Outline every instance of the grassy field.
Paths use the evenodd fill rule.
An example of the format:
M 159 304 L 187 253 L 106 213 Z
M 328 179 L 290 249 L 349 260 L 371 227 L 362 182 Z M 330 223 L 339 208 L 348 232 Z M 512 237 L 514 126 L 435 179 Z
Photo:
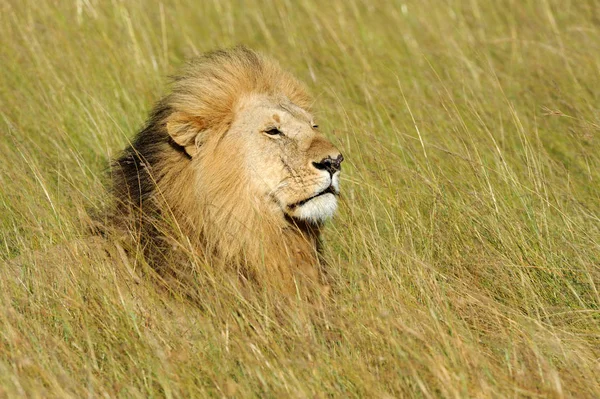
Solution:
M 600 397 L 600 5 L 596 0 L 402 1 L 331 0 L 269 1 L 95 1 L 8 0 L 0 5 L 0 246 L 0 397 L 381 397 Z M 342 206 L 338 215 L 325 231 L 325 254 L 337 283 L 323 308 L 299 300 L 288 303 L 260 289 L 254 297 L 241 296 L 227 286 L 198 280 L 198 301 L 160 288 L 153 280 L 114 263 L 84 239 L 88 213 L 101 210 L 107 202 L 106 173 L 109 162 L 142 124 L 151 106 L 168 88 L 168 78 L 189 56 L 241 43 L 271 55 L 308 84 L 315 97 L 319 125 L 345 154 Z

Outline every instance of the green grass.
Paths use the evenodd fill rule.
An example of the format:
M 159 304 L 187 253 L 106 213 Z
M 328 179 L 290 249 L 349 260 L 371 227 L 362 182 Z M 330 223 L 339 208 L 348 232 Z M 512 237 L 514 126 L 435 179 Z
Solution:
M 302 1 L 52 1 L 14 0 L 0 4 L 0 210 L 0 397 L 185 397 L 198 396 L 279 397 L 600 397 L 600 7 L 597 1 L 364 1 L 358 0 Z M 244 297 L 219 284 L 203 284 L 197 302 L 166 292 L 145 275 L 132 275 L 100 251 L 76 241 L 83 237 L 88 213 L 106 206 L 105 175 L 109 162 L 142 124 L 153 103 L 167 90 L 167 79 L 188 56 L 241 43 L 271 55 L 308 84 L 315 97 L 319 125 L 345 154 L 342 207 L 325 232 L 325 254 L 338 286 L 322 309 L 300 301 L 286 304 L 265 292 Z

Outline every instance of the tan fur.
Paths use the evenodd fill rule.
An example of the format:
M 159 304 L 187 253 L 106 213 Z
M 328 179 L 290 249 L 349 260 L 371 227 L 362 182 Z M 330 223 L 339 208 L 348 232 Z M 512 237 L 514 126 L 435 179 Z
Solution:
M 333 212 L 338 188 L 339 171 L 334 184 L 334 172 L 325 172 L 317 164 L 323 160 L 338 159 L 338 168 L 342 158 L 334 146 L 317 131 L 309 111 L 311 100 L 302 84 L 271 60 L 245 48 L 213 53 L 191 62 L 174 82 L 172 93 L 162 101 L 153 119 L 118 163 L 115 184 L 123 186 L 129 157 L 139 157 L 153 162 L 140 162 L 155 184 L 151 195 L 141 195 L 142 212 L 150 211 L 172 221 L 168 228 L 155 217 L 144 222 L 160 226 L 157 230 L 166 235 L 168 230 L 179 232 L 196 252 L 213 265 L 237 269 L 244 275 L 260 280 L 268 280 L 284 287 L 293 288 L 295 276 L 303 275 L 315 280 L 319 277 L 319 237 L 322 221 Z M 139 144 L 144 134 L 157 136 L 158 148 L 152 144 L 152 157 L 143 152 L 147 144 Z M 122 215 L 138 217 L 140 203 L 124 201 Z M 327 187 L 335 192 L 304 202 Z M 180 151 L 173 150 L 173 145 L 181 147 Z M 167 135 L 175 144 L 168 144 Z

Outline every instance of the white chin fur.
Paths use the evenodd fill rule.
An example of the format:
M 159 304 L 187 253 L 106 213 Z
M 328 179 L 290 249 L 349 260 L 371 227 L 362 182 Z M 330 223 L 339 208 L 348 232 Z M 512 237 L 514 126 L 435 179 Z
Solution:
M 327 193 L 311 200 L 302 205 L 297 207 L 291 215 L 292 216 L 297 219 L 315 222 L 321 222 L 332 217 L 337 208 L 337 199 L 335 195 L 330 193 Z

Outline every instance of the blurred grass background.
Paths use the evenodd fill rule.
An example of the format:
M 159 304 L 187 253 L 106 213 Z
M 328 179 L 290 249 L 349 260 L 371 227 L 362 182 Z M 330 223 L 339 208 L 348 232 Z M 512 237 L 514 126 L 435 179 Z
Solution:
M 0 396 L 63 397 L 329 397 L 600 397 L 600 3 L 594 0 L 488 1 L 479 0 L 367 1 L 363 0 L 235 1 L 53 1 L 11 0 L 0 4 L 1 67 L 0 72 L 0 259 Z M 153 103 L 167 90 L 167 79 L 188 56 L 241 43 L 271 55 L 308 84 L 315 97 L 319 125 L 345 154 L 342 207 L 325 232 L 326 256 L 339 285 L 323 310 L 301 302 L 283 307 L 268 296 L 252 300 L 215 287 L 199 306 L 173 294 L 167 294 L 145 279 L 129 276 L 96 251 L 71 244 L 83 236 L 87 211 L 101 210 L 107 200 L 105 186 L 108 163 L 142 125 Z M 59 245 L 65 248 L 61 257 L 31 255 Z M 16 267 L 7 262 L 17 256 L 27 260 Z

